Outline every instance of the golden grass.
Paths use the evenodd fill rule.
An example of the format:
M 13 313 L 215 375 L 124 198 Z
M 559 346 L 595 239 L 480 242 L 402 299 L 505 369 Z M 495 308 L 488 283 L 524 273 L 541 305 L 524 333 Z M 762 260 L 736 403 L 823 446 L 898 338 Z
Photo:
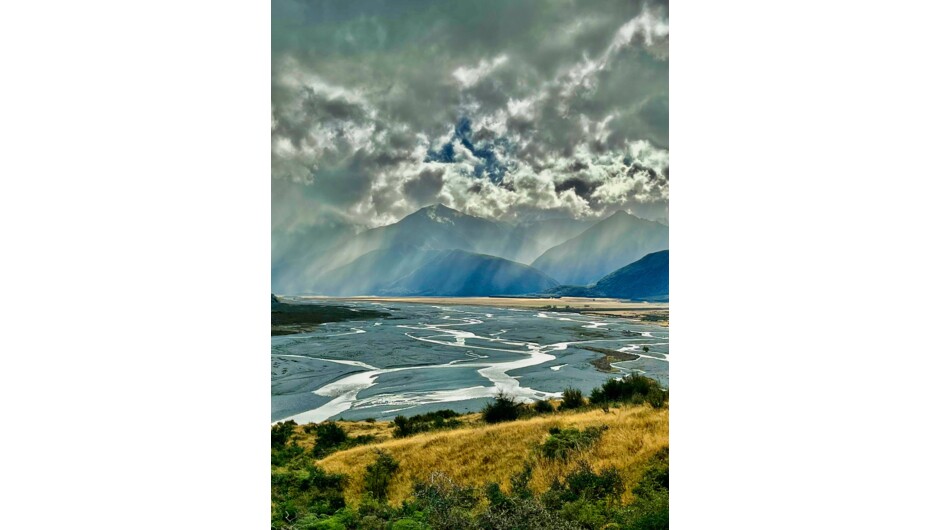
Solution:
M 479 414 L 464 416 L 462 420 L 474 425 L 465 428 L 425 433 L 402 439 L 392 439 L 390 422 L 341 422 L 344 428 L 355 435 L 374 434 L 385 441 L 334 453 L 318 462 L 326 471 L 349 475 L 349 485 L 344 489 L 348 504 L 357 505 L 363 490 L 362 479 L 365 467 L 375 460 L 374 451 L 380 448 L 386 450 L 401 464 L 390 485 L 389 501 L 398 505 L 409 496 L 416 481 L 425 480 L 432 471 L 442 471 L 461 483 L 482 486 L 489 482 L 496 482 L 508 489 L 510 476 L 521 471 L 526 461 L 533 463 L 531 486 L 537 494 L 547 490 L 554 477 L 560 477 L 573 469 L 581 456 L 596 470 L 612 465 L 622 472 L 628 486 L 623 501 L 630 502 L 629 492 L 639 479 L 647 460 L 658 450 L 668 445 L 668 409 L 656 409 L 643 405 L 612 408 L 608 413 L 598 410 L 558 413 L 487 426 L 479 420 Z M 565 461 L 551 460 L 537 455 L 534 449 L 547 438 L 550 426 L 586 428 L 604 425 L 609 427 L 594 447 Z M 311 435 L 301 435 L 299 443 L 309 447 L 312 442 Z

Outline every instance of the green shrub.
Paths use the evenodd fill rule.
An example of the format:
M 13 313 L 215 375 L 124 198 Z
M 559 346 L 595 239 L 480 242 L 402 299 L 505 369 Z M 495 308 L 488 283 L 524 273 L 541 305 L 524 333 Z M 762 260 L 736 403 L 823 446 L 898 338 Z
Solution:
M 567 410 L 581 408 L 585 403 L 581 390 L 569 387 L 564 390 L 562 394 L 562 401 L 559 408 Z
M 320 424 L 312 424 L 305 426 L 305 431 L 310 432 L 314 432 L 316 436 L 315 444 L 312 453 L 316 458 L 321 458 L 333 452 L 365 444 L 374 442 L 376 439 L 374 435 L 365 435 L 354 437 L 350 437 L 340 425 L 334 422 L 325 422 Z
M 631 492 L 637 497 L 651 497 L 663 490 L 668 491 L 669 485 L 669 449 L 666 447 L 657 452 L 649 461 L 643 475 L 638 483 Z
M 483 530 L 577 530 L 582 528 L 576 524 L 563 519 L 557 514 L 551 512 L 541 503 L 535 499 L 525 499 L 507 498 L 504 502 L 497 504 L 492 503 L 477 517 L 477 527 Z
M 415 507 L 427 516 L 427 521 L 432 528 L 447 528 L 460 529 L 473 527 L 473 519 L 471 511 L 477 504 L 479 499 L 475 488 L 459 485 L 444 473 L 435 472 L 430 475 L 429 481 L 418 482 L 414 489 Z
M 516 420 L 520 417 L 523 405 L 515 400 L 512 396 L 505 394 L 501 390 L 493 402 L 487 403 L 481 411 L 483 420 L 487 423 L 493 423 Z
M 367 515 L 360 518 L 356 527 L 357 530 L 387 530 L 388 525 L 387 521 L 375 515 Z
M 310 454 L 306 452 L 303 448 L 293 444 L 286 445 L 279 447 L 273 447 L 271 451 L 271 466 L 285 466 L 291 464 L 296 464 L 302 467 L 309 460 Z
M 511 501 L 510 497 L 503 493 L 499 485 L 494 482 L 490 482 L 485 486 L 484 491 L 490 506 L 494 506 L 498 507 Z
M 523 499 L 530 498 L 534 495 L 533 494 L 529 486 L 532 474 L 532 466 L 531 462 L 526 462 L 522 470 L 518 473 L 510 477 L 510 492 L 514 497 Z
M 376 450 L 376 460 L 371 464 L 366 467 L 364 479 L 364 489 L 376 499 L 384 502 L 387 498 L 388 488 L 394 473 L 399 467 L 399 463 L 387 452 L 383 450 Z
M 668 398 L 668 393 L 657 386 L 651 388 L 646 396 L 646 401 L 654 408 L 662 408 L 665 404 Z
M 334 447 L 346 442 L 348 435 L 341 426 L 334 422 L 323 422 L 325 423 L 316 424 L 314 428 L 317 444 L 321 444 L 326 447 Z
M 592 404 L 601 404 L 613 402 L 623 402 L 641 404 L 648 401 L 654 408 L 661 408 L 668 400 L 668 393 L 654 379 L 634 373 L 620 379 L 609 379 L 600 387 L 592 390 L 590 400 Z
M 343 486 L 345 479 L 343 475 L 327 473 L 314 464 L 303 469 L 295 468 L 272 470 L 271 483 L 272 515 L 272 529 L 289 528 L 302 519 L 313 525 L 314 519 L 306 516 L 313 515 L 332 515 L 345 506 L 343 495 Z
M 346 530 L 347 528 L 343 523 L 331 517 L 330 518 L 322 519 L 314 515 L 309 515 L 298 521 L 296 528 L 299 530 Z
M 650 459 L 638 484 L 633 488 L 634 500 L 631 504 L 617 511 L 616 518 L 623 529 L 636 530 L 668 530 L 669 521 L 668 462 L 668 447 L 661 450 Z
M 461 425 L 459 421 L 451 418 L 459 416 L 455 411 L 448 409 L 431 412 L 425 414 L 417 415 L 408 418 L 400 415 L 395 417 L 393 421 L 394 427 L 393 436 L 399 438 L 408 436 L 422 432 L 447 428 L 455 428 Z
M 624 482 L 616 468 L 610 467 L 602 469 L 599 473 L 595 473 L 586 461 L 580 461 L 575 469 L 565 477 L 563 482 L 556 478 L 548 490 L 542 497 L 543 502 L 552 509 L 559 510 L 566 503 L 581 499 L 592 501 L 599 500 L 618 500 L 625 490 Z
M 537 413 L 541 414 L 554 412 L 554 408 L 549 400 L 536 400 L 533 405 L 533 410 Z
M 291 437 L 297 424 L 294 420 L 289 420 L 289 421 L 277 423 L 271 427 L 271 448 L 277 448 L 285 446 Z
M 559 511 L 560 515 L 565 519 L 577 525 L 578 528 L 603 528 L 607 530 L 607 523 L 610 519 L 612 514 L 610 508 L 607 503 L 583 498 L 578 498 L 563 505 Z
M 604 428 L 594 427 L 588 427 L 582 431 L 576 428 L 564 429 L 554 428 L 550 429 L 548 439 L 539 446 L 539 451 L 544 457 L 555 459 L 565 459 L 569 457 L 572 452 L 583 451 L 593 446 L 600 439 L 602 431 L 607 429 L 606 425 Z
M 430 530 L 431 527 L 421 522 L 408 518 L 400 519 L 392 523 L 391 530 Z

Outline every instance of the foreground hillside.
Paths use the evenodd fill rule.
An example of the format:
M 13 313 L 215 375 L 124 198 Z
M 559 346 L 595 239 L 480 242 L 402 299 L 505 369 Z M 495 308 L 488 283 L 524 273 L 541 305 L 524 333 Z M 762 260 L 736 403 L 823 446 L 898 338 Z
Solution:
M 330 529 L 414 530 L 419 529 L 536 530 L 548 529 L 663 530 L 668 529 L 668 392 L 653 379 L 636 374 L 608 381 L 585 397 L 576 389 L 565 390 L 560 401 L 538 401 L 525 405 L 502 393 L 485 405 L 480 413 L 461 415 L 445 409 L 410 417 L 399 416 L 392 422 L 365 420 L 360 422 L 332 421 L 315 424 L 278 423 L 272 427 L 272 529 Z
M 530 486 L 537 495 L 547 491 L 553 479 L 574 470 L 578 459 L 556 460 L 533 455 L 532 448 L 545 441 L 551 427 L 568 428 L 608 427 L 597 444 L 582 454 L 596 470 L 609 466 L 622 470 L 628 487 L 623 496 L 625 503 L 631 500 L 630 488 L 636 484 L 647 461 L 658 451 L 668 446 L 668 409 L 655 409 L 648 406 L 626 406 L 619 408 L 610 408 L 608 413 L 598 409 L 581 412 L 560 413 L 492 425 L 484 425 L 477 414 L 467 417 L 467 427 L 453 430 L 425 433 L 402 439 L 392 439 L 335 453 L 319 462 L 326 471 L 349 475 L 350 481 L 346 493 L 346 502 L 355 503 L 364 492 L 363 481 L 366 466 L 374 461 L 376 449 L 386 450 L 401 464 L 390 484 L 388 498 L 391 503 L 398 504 L 407 499 L 416 483 L 427 479 L 431 470 L 443 472 L 458 482 L 481 487 L 490 482 L 496 482 L 506 489 L 510 488 L 510 479 L 522 471 L 527 461 L 534 462 Z M 388 422 L 376 422 L 374 430 L 360 426 L 356 431 L 366 434 L 373 432 L 380 436 L 391 436 Z

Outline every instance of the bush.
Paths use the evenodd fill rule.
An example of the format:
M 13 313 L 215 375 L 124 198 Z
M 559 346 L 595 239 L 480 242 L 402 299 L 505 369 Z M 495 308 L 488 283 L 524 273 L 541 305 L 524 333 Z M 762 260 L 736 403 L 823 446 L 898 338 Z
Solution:
M 388 488 L 394 473 L 399 467 L 399 463 L 387 452 L 383 450 L 376 450 L 376 461 L 366 467 L 364 479 L 364 488 L 368 492 L 376 499 L 384 502 L 387 498 Z
M 603 431 L 607 429 L 606 425 L 604 428 L 593 427 L 589 427 L 581 431 L 576 428 L 566 429 L 562 429 L 554 428 L 550 429 L 548 438 L 539 448 L 539 453 L 548 458 L 557 459 L 567 459 L 573 451 L 583 451 L 594 445 L 600 438 Z
M 669 453 L 668 446 L 657 452 L 649 461 L 643 475 L 637 485 L 631 492 L 638 497 L 652 497 L 659 491 L 664 490 L 668 491 L 669 485 Z
M 427 482 L 419 482 L 414 487 L 415 506 L 426 514 L 427 520 L 432 528 L 447 528 L 460 529 L 473 527 L 473 520 L 471 512 L 478 502 L 478 495 L 474 488 L 461 486 L 444 473 L 433 472 Z
M 655 454 L 650 460 L 644 473 L 636 487 L 632 491 L 635 498 L 634 502 L 623 509 L 618 511 L 617 518 L 622 528 L 633 530 L 667 530 L 669 521 L 668 462 L 668 446 Z
M 481 411 L 483 419 L 486 423 L 494 423 L 515 420 L 519 418 L 521 414 L 522 403 L 516 402 L 515 398 L 500 391 L 493 402 L 487 403 Z
M 557 477 L 548 490 L 542 497 L 543 502 L 551 508 L 558 510 L 566 503 L 581 499 L 592 501 L 601 500 L 618 500 L 625 490 L 624 482 L 616 468 L 610 467 L 602 469 L 599 473 L 595 473 L 586 461 L 580 461 L 575 469 L 564 478 L 564 482 L 559 481 Z
M 668 393 L 659 387 L 651 387 L 646 397 L 646 401 L 654 408 L 662 408 L 665 404 L 668 398 Z
M 541 414 L 554 412 L 554 408 L 549 400 L 539 400 L 534 402 L 533 408 L 535 412 Z
M 279 448 L 285 446 L 290 439 L 297 424 L 294 420 L 288 420 L 290 421 L 277 423 L 271 427 L 271 444 L 272 448 Z
M 329 447 L 337 446 L 347 441 L 348 436 L 344 429 L 339 425 L 334 422 L 324 422 L 315 426 L 316 440 L 318 444 L 322 444 Z
M 348 441 L 348 435 L 342 427 L 334 422 L 323 422 L 325 423 L 317 424 L 309 429 L 316 433 L 316 438 L 313 453 L 316 457 L 322 457 L 339 448 Z
M 514 497 L 524 499 L 531 498 L 533 494 L 529 486 L 532 474 L 532 466 L 530 462 L 526 462 L 524 465 L 523 470 L 514 475 L 510 479 L 510 492 Z
M 565 520 L 550 511 L 541 503 L 534 499 L 525 499 L 507 498 L 504 502 L 497 504 L 491 503 L 487 509 L 478 517 L 478 528 L 486 530 L 541 530 L 545 529 L 560 530 L 577 530 L 581 528 L 576 524 Z
M 455 428 L 461 425 L 459 420 L 451 419 L 460 415 L 454 411 L 449 409 L 442 410 L 414 416 L 407 418 L 400 415 L 395 417 L 393 421 L 394 425 L 393 436 L 399 438 L 422 432 L 447 428 Z
M 401 519 L 394 522 L 391 527 L 391 530 L 430 530 L 431 527 L 423 523 L 409 518 L 404 518 L 406 519 Z
M 345 479 L 343 475 L 327 473 L 315 465 L 310 465 L 304 469 L 292 468 L 285 470 L 271 471 L 272 529 L 289 528 L 300 520 L 313 524 L 317 519 L 306 516 L 315 515 L 332 515 L 345 506 L 343 495 L 343 484 Z
M 310 424 L 305 426 L 304 430 L 309 433 L 315 433 L 316 437 L 315 444 L 312 452 L 315 457 L 321 458 L 333 452 L 368 443 L 375 442 L 375 435 L 365 435 L 354 437 L 350 437 L 340 425 L 334 422 L 325 422 L 320 424 Z
M 334 518 L 321 519 L 315 516 L 308 516 L 298 521 L 297 528 L 300 530 L 347 530 L 347 527 L 339 521 Z
M 608 380 L 599 388 L 592 389 L 590 400 L 592 404 L 602 404 L 612 402 L 630 402 L 638 404 L 649 402 L 654 408 L 661 408 L 668 400 L 668 392 L 661 387 L 658 382 L 648 377 L 634 373 L 622 378 Z
M 559 407 L 561 409 L 576 409 L 582 407 L 585 403 L 581 390 L 569 387 L 564 390 L 562 396 L 562 401 Z
M 271 466 L 277 466 L 295 465 L 300 467 L 304 466 L 311 455 L 301 447 L 293 443 L 277 448 L 272 448 L 271 453 Z

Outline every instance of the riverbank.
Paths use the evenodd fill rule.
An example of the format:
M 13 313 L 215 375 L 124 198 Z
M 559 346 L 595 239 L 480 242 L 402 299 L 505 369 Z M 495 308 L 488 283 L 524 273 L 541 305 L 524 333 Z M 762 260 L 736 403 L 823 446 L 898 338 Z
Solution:
M 477 306 L 524 309 L 539 309 L 560 312 L 569 312 L 587 315 L 606 316 L 640 320 L 668 327 L 668 318 L 669 304 L 661 302 L 638 302 L 609 298 L 566 297 L 552 298 L 517 297 L 379 297 L 367 296 L 345 297 L 297 296 L 298 300 L 349 302 L 406 303 L 452 306 Z

